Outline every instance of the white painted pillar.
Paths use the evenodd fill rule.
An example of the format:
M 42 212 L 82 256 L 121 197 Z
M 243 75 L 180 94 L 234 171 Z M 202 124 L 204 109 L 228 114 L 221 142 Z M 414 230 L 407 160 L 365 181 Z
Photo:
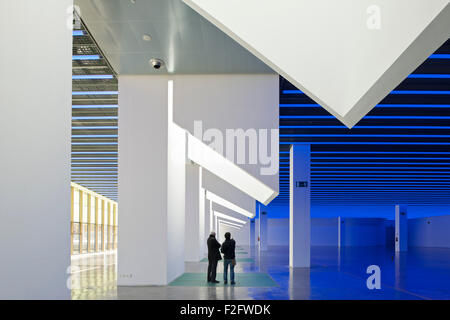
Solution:
M 265 211 L 260 211 L 260 249 L 261 251 L 265 251 L 269 248 L 267 248 L 268 238 L 268 219 L 267 212 Z
M 212 230 L 211 225 L 211 216 L 210 212 L 212 212 L 212 204 L 210 200 L 206 199 L 206 191 L 205 189 L 205 193 L 204 210 L 205 208 L 204 215 L 205 219 L 204 230 L 204 241 L 203 245 L 204 251 L 204 255 L 208 254 L 207 253 L 207 240 Z
M 218 220 L 216 216 L 214 216 L 214 230 L 216 233 L 217 235 L 218 233 Z
M 310 243 L 311 239 L 310 232 L 311 225 L 310 216 L 310 145 L 302 144 L 293 144 L 290 150 L 290 210 L 289 261 L 290 267 L 310 267 Z
M 260 250 L 260 220 L 259 218 L 255 218 L 255 246 L 258 251 Z
M 255 224 L 255 219 L 253 219 L 249 221 L 250 225 L 250 247 L 254 247 L 256 242 L 255 238 L 256 236 L 255 229 L 256 222 Z
M 399 252 L 408 250 L 408 223 L 407 210 L 407 206 L 403 205 L 396 205 L 395 208 L 395 251 Z
M 0 256 L 2 262 L 0 266 L 0 299 L 70 299 L 71 295 L 66 283 L 70 276 L 70 160 L 72 45 L 72 30 L 67 25 L 71 10 L 72 0 L 48 1 L 0 1 L 0 13 L 2 46 L 0 64 L 1 68 L 0 81 L 0 165 L 2 169 L 0 189 Z M 45 42 L 36 29 L 37 24 L 45 30 Z
M 209 211 L 208 209 L 209 215 L 210 227 L 210 231 L 214 231 L 215 230 L 214 219 L 214 212 L 212 206 L 213 208 L 213 202 L 211 201 L 209 201 Z
M 119 199 L 121 215 L 121 224 L 119 230 L 118 255 L 118 285 L 165 285 L 184 272 L 185 210 L 186 132 L 172 123 L 172 102 L 171 85 L 166 77 L 152 76 L 131 76 L 119 76 L 119 155 Z
M 200 170 L 200 184 L 199 205 L 199 214 L 200 218 L 199 225 L 199 255 L 201 259 L 205 256 L 206 250 L 206 246 L 205 244 L 207 239 L 205 233 L 205 202 L 206 190 L 201 187 L 202 185 L 202 181 L 203 171 L 201 167 Z
M 344 246 L 345 246 L 345 219 L 339 216 L 338 219 L 338 247 L 340 248 Z
M 201 201 L 204 196 L 204 192 L 201 186 L 201 167 L 193 163 L 186 163 L 186 212 L 185 235 L 185 261 L 200 261 L 203 257 L 201 246 L 203 237 L 204 212 L 201 208 Z

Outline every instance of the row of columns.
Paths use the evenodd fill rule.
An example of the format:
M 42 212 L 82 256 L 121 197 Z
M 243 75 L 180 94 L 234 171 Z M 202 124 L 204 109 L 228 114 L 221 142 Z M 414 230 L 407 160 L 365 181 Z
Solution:
M 290 188 L 289 211 L 289 267 L 310 267 L 311 227 L 310 202 L 310 145 L 295 144 L 290 147 Z M 407 251 L 408 246 L 407 229 L 407 206 L 403 205 L 395 205 L 395 251 L 399 252 L 403 251 Z M 266 212 L 261 211 L 261 205 L 257 204 L 257 213 L 260 217 L 252 221 L 250 232 L 253 243 L 257 245 L 259 249 L 263 251 L 267 250 L 267 216 Z M 342 248 L 344 239 L 345 227 L 344 220 L 338 217 L 338 246 Z

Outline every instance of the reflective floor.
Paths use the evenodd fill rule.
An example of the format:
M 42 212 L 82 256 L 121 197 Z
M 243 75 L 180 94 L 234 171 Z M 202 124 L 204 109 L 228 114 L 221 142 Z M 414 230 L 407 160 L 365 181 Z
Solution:
M 313 247 L 311 251 L 311 269 L 297 268 L 293 269 L 288 267 L 289 253 L 287 247 L 269 247 L 268 251 L 259 253 L 253 248 L 244 248 L 245 255 L 239 255 L 240 258 L 253 258 L 252 262 L 238 262 L 236 269 L 236 281 L 239 282 L 239 273 L 258 272 L 266 273 L 277 283 L 277 287 L 222 287 L 206 286 L 180 287 L 174 286 L 116 287 L 116 254 L 112 253 L 86 257 L 72 258 L 72 299 L 79 299 L 450 299 L 450 249 L 432 248 L 410 248 L 409 252 L 396 255 L 393 249 L 382 247 L 356 247 L 339 249 L 335 247 Z M 378 265 L 381 271 L 381 289 L 368 290 L 366 282 L 368 277 L 367 267 L 371 265 Z M 186 264 L 186 273 L 206 272 L 207 263 L 199 262 Z M 222 264 L 218 264 L 218 272 L 222 272 Z

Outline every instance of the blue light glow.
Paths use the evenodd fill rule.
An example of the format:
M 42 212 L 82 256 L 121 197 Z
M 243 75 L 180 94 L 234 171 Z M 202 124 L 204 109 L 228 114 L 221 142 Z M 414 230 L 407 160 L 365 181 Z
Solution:
M 98 60 L 102 58 L 98 55 L 73 55 L 72 58 L 72 60 Z
M 351 129 L 450 129 L 450 126 L 355 126 Z M 279 126 L 280 129 L 317 129 L 342 129 L 351 130 L 344 126 L 303 126 L 299 125 L 301 126 Z
M 302 142 L 305 143 L 312 144 L 319 145 L 317 144 L 324 145 L 450 145 L 450 142 L 365 142 L 315 142 L 311 142 L 307 141 L 309 142 Z M 282 144 L 289 145 L 299 143 L 297 142 L 280 142 L 280 144 Z M 334 152 L 330 152 L 328 153 L 332 153 Z
M 366 116 L 362 119 L 426 119 L 435 119 L 439 120 L 450 119 L 450 116 Z M 279 119 L 335 119 L 335 117 L 330 115 L 312 116 L 303 116 L 305 115 L 300 116 L 296 115 L 297 116 L 289 116 L 283 115 L 279 117 L 281 118 Z
M 428 58 L 433 59 L 450 59 L 450 54 L 433 54 Z
M 450 156 L 450 152 L 430 152 L 402 151 L 313 151 L 311 153 L 313 154 L 334 153 L 357 154 L 449 154 Z M 290 152 L 286 151 L 282 153 L 288 153 Z
M 450 167 L 450 162 L 448 163 L 441 163 L 443 162 L 438 163 L 434 163 L 426 162 L 427 163 L 419 162 L 313 162 L 312 165 L 319 165 L 328 164 L 332 165 L 343 164 L 348 165 L 346 164 L 355 165 L 406 165 L 424 165 L 428 166 L 433 165 L 449 165 Z
M 106 79 L 113 79 L 113 75 L 73 75 L 72 78 L 72 80 L 89 80 Z
M 444 91 L 436 90 L 438 91 L 430 90 L 394 90 L 389 93 L 391 94 L 404 94 L 417 95 L 417 94 L 424 95 L 422 94 L 433 95 L 450 94 L 450 91 Z M 282 93 L 285 94 L 304 94 L 302 91 L 298 90 L 283 90 Z
M 395 135 L 391 134 L 281 134 L 278 136 L 283 137 L 391 137 L 396 138 L 394 137 L 411 138 L 446 138 L 450 137 L 450 135 L 415 135 L 399 134 Z
M 450 79 L 450 75 L 448 74 L 412 74 L 408 76 L 408 78 L 412 78 L 427 79 Z
M 73 30 L 72 35 L 75 36 L 83 36 L 84 34 L 83 30 Z
M 450 105 L 446 104 L 379 104 L 375 106 L 377 107 L 375 108 L 450 108 Z M 281 104 L 278 106 L 283 107 L 320 107 L 320 105 L 318 104 Z
M 356 168 L 368 169 L 366 168 L 375 169 L 390 169 L 390 171 L 385 171 L 388 172 L 408 172 L 402 170 L 413 169 L 426 169 L 441 170 L 450 169 L 449 167 L 428 167 L 430 166 L 424 167 L 391 167 L 387 168 L 386 166 L 376 166 L 371 165 L 367 166 L 359 166 Z M 312 167 L 312 173 L 319 172 L 333 172 L 327 170 L 332 169 L 343 169 L 338 171 L 332 171 L 335 172 L 374 172 L 374 171 L 352 171 L 355 169 L 353 168 L 344 166 L 344 167 L 335 166 L 327 167 L 329 166 L 325 167 L 319 166 L 321 167 Z M 376 174 L 376 172 L 383 172 L 381 171 L 375 171 Z M 433 171 L 428 171 L 433 173 L 435 172 Z M 401 169 L 399 170 L 393 170 L 395 169 Z M 326 170 L 321 170 L 323 169 L 328 169 Z M 422 171 L 425 172 L 429 172 L 427 171 Z

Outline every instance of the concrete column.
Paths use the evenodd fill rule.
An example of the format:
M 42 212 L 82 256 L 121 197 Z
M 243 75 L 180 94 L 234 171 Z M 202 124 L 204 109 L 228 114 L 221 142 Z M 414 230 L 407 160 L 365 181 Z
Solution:
M 204 207 L 202 211 L 201 201 L 204 196 L 204 192 L 201 187 L 201 169 L 198 165 L 191 163 L 186 163 L 186 211 L 185 234 L 185 261 L 200 261 L 203 257 L 201 245 L 202 245 L 204 222 Z
M 2 46 L 0 64 L 1 68 L 0 83 L 0 151 L 0 165 L 2 169 L 0 189 L 0 256 L 2 260 L 0 267 L 0 299 L 70 299 L 70 291 L 66 284 L 70 277 L 70 160 L 72 45 L 72 26 L 67 26 L 73 2 L 69 0 L 55 1 L 0 1 L 0 13 Z M 45 33 L 45 42 L 36 29 L 37 21 L 40 29 L 52 31 Z
M 249 221 L 250 225 L 250 247 L 254 247 L 256 242 L 255 238 L 256 236 L 255 229 L 255 219 L 253 219 Z
M 310 243 L 311 239 L 310 232 L 311 225 L 310 216 L 310 145 L 294 144 L 290 150 L 290 213 L 289 263 L 290 267 L 310 267 Z
M 267 212 L 263 211 L 261 211 L 260 214 L 260 250 L 265 251 L 267 250 L 268 236 L 268 219 Z
M 407 206 L 403 205 L 396 205 L 395 208 L 395 251 L 399 252 L 408 250 L 408 225 L 407 210 Z
M 172 103 L 171 84 L 166 77 L 152 76 L 119 76 L 119 103 L 120 107 L 119 124 L 119 199 L 121 214 L 121 224 L 119 230 L 118 285 L 165 285 L 184 272 L 185 213 L 186 139 L 185 131 L 172 123 Z

